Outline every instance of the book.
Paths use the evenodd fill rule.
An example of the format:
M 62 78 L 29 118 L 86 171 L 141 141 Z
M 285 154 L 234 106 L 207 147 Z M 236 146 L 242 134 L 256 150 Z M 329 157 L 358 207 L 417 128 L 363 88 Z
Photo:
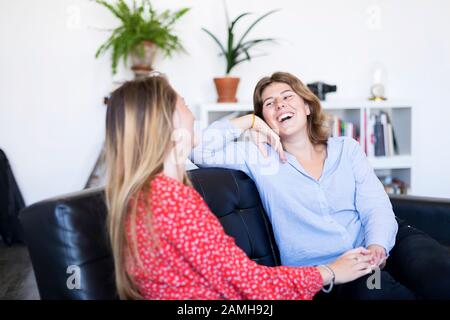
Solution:
M 380 115 L 376 115 L 375 117 L 374 132 L 375 140 L 374 151 L 374 155 L 377 156 L 384 156 L 386 155 L 384 138 L 384 129 L 383 125 L 381 121 Z
M 367 121 L 366 134 L 366 147 L 367 153 L 366 151 L 367 156 L 372 157 L 376 156 L 375 155 L 375 138 L 374 131 L 375 119 L 375 115 L 369 112 L 367 115 L 368 119 Z
M 391 154 L 389 154 L 389 147 L 388 128 L 388 124 L 387 115 L 385 112 L 381 111 L 380 114 L 380 121 L 383 127 L 383 134 L 384 152 L 384 156 L 391 156 Z

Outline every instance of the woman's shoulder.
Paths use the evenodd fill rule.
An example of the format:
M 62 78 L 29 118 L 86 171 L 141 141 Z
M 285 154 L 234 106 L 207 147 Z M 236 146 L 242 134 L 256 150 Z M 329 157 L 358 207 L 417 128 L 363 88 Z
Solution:
M 164 206 L 168 208 L 175 206 L 182 207 L 187 206 L 185 205 L 192 206 L 200 203 L 201 197 L 195 189 L 174 178 L 168 176 L 163 173 L 160 173 L 152 180 L 151 185 L 151 196 L 152 200 L 160 203 Z
M 330 147 L 337 148 L 343 148 L 347 150 L 352 150 L 357 147 L 359 146 L 359 142 L 353 138 L 351 137 L 344 136 L 340 136 L 338 137 L 329 137 L 327 141 L 327 142 Z
M 362 148 L 359 142 L 352 138 L 344 136 L 338 137 L 332 137 L 328 138 L 328 149 L 329 153 L 334 154 L 338 158 L 342 159 L 343 158 L 347 158 L 352 159 L 358 154 L 362 152 Z
M 172 198 L 180 200 L 192 195 L 193 191 L 193 188 L 176 179 L 169 176 L 163 173 L 159 173 L 152 179 L 151 184 L 151 192 L 157 195 L 159 199 L 172 199 Z

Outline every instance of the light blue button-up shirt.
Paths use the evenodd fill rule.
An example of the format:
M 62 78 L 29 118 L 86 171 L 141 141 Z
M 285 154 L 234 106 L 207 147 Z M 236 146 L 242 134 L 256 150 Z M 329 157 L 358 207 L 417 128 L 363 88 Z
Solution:
M 236 140 L 243 131 L 236 129 L 227 119 L 215 122 L 202 132 L 198 145 L 191 153 L 191 160 L 200 167 L 220 167 L 241 170 L 251 177 L 257 186 L 262 202 L 272 224 L 276 241 L 280 251 L 281 263 L 287 266 L 306 266 L 330 263 L 346 251 L 361 246 L 367 246 L 373 244 L 382 245 L 388 254 L 394 245 L 398 227 L 390 201 L 381 183 L 375 174 L 358 142 L 348 137 L 328 138 L 327 155 L 321 177 L 317 180 L 309 175 L 293 155 L 286 152 L 287 162 L 282 164 L 276 151 L 267 144 L 268 158 L 264 157 L 253 142 L 243 139 Z

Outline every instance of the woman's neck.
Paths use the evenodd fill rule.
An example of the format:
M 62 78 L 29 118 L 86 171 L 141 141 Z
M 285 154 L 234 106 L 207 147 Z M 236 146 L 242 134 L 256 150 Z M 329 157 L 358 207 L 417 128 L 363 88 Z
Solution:
M 298 158 L 298 157 L 302 158 L 306 160 L 311 160 L 314 156 L 316 150 L 314 144 L 310 140 L 306 132 L 282 139 L 282 143 L 285 150 L 291 154 Z
M 177 180 L 181 182 L 183 182 L 183 178 L 185 174 L 185 160 L 187 159 L 179 159 L 181 158 L 176 156 L 175 147 L 169 154 L 166 158 L 164 162 L 164 166 L 163 173 L 167 176 Z

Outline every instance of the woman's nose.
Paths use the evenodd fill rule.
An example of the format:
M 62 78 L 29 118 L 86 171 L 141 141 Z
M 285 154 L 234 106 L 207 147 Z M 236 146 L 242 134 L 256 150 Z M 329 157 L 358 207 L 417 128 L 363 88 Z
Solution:
M 277 99 L 275 100 L 276 106 L 276 107 L 278 110 L 285 107 L 284 101 L 281 99 Z

